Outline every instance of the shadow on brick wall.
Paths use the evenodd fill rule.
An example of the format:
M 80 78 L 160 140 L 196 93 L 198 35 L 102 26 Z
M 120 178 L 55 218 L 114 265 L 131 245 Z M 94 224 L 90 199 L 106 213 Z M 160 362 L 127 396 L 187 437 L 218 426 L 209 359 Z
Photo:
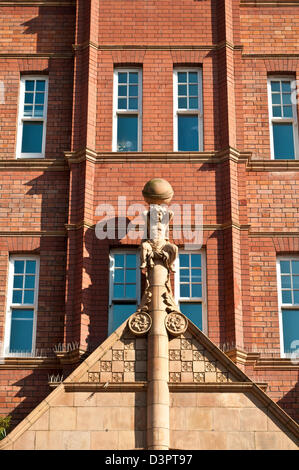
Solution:
M 299 404 L 298 400 L 299 394 L 299 373 L 298 371 L 297 381 L 296 385 L 277 402 L 279 406 L 293 418 L 299 425 Z

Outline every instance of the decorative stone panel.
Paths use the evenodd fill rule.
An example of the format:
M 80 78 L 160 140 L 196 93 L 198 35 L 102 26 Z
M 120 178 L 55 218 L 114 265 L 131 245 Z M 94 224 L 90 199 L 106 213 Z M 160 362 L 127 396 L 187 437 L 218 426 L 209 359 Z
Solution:
M 88 371 L 88 382 L 97 383 L 121 383 L 142 382 L 147 380 L 147 342 L 146 338 L 136 337 L 126 328 L 121 338 L 113 344 L 113 345 Z
M 214 383 L 233 382 L 237 380 L 228 369 L 207 350 L 190 334 L 187 332 L 169 341 L 169 382 L 174 383 L 191 383 Z

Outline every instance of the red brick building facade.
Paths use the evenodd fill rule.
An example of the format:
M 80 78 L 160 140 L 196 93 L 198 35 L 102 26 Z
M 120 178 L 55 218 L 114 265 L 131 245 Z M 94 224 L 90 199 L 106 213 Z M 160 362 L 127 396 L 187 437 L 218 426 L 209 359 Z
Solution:
M 0 2 L 0 191 L 0 339 L 3 351 L 0 366 L 0 416 L 11 415 L 15 426 L 50 392 L 48 376 L 66 376 L 107 337 L 111 302 L 109 295 L 109 252 L 135 249 L 141 241 L 125 237 L 101 240 L 96 237 L 96 224 L 103 218 L 95 213 L 99 204 L 110 204 L 117 209 L 119 196 L 126 196 L 126 205 L 143 202 L 142 187 L 152 177 L 162 177 L 170 182 L 175 192 L 173 203 L 203 205 L 203 245 L 200 252 L 205 260 L 205 332 L 212 341 L 221 347 L 253 381 L 267 384 L 267 394 L 298 422 L 298 362 L 295 357 L 299 339 L 296 263 L 299 258 L 298 213 L 299 159 L 296 93 L 294 86 L 299 68 L 298 40 L 299 26 L 299 2 L 258 0 L 112 0 L 16 0 Z M 128 114 L 114 103 L 123 96 L 122 78 L 130 79 L 138 76 L 138 107 Z M 119 116 L 129 116 L 139 121 L 135 150 L 120 147 L 121 126 Z M 174 82 L 177 73 L 197 73 L 199 105 L 176 107 L 178 100 L 192 97 L 192 77 L 184 86 L 186 74 Z M 192 116 L 198 126 L 195 132 L 195 148 L 179 141 L 187 122 L 182 116 Z M 18 325 L 27 331 L 32 341 L 19 355 L 12 346 L 13 334 L 18 347 Z M 30 154 L 30 132 L 41 144 Z M 22 300 L 13 299 L 14 291 L 19 289 Z M 134 82 L 127 85 L 136 99 Z M 35 301 L 24 301 L 32 290 Z M 182 236 L 178 244 L 182 251 L 186 241 Z M 36 264 L 34 273 L 29 270 L 33 260 Z M 115 211 L 116 221 L 122 216 Z M 35 287 L 30 283 L 35 275 Z

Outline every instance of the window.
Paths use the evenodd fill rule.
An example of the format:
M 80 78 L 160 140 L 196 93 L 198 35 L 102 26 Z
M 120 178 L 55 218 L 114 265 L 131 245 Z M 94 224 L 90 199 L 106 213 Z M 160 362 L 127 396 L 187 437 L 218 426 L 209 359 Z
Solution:
M 7 316 L 5 342 L 5 355 L 33 354 L 35 348 L 35 340 L 36 318 L 38 295 L 39 267 L 39 260 L 34 257 L 27 257 L 19 256 L 10 258 L 7 302 Z
M 200 69 L 178 69 L 174 71 L 174 151 L 203 151 L 203 136 L 202 113 L 202 75 Z
M 124 152 L 141 151 L 142 119 L 142 72 L 138 69 L 116 69 L 114 73 L 114 108 L 113 151 Z
M 119 250 L 120 251 L 112 251 L 110 255 L 110 282 L 109 305 L 109 312 L 108 333 L 109 335 L 125 321 L 129 316 L 135 312 L 140 301 L 140 279 L 139 258 L 136 252 Z
M 47 117 L 47 107 L 48 81 L 47 77 L 34 77 L 24 76 L 21 78 L 20 89 L 19 114 L 17 145 L 17 158 L 21 157 L 26 158 L 40 158 L 45 156 L 46 121 Z
M 268 80 L 268 97 L 269 105 L 270 127 L 271 149 L 271 156 L 275 159 L 293 159 L 298 158 L 298 136 L 297 117 L 296 104 L 292 103 L 292 92 L 294 93 L 292 86 L 295 80 L 290 77 L 270 77 Z
M 293 352 L 299 345 L 299 258 L 280 257 L 278 261 L 277 265 L 278 281 L 279 317 L 280 321 L 281 343 L 281 353 L 283 357 Z
M 181 311 L 184 314 L 200 329 L 205 333 L 207 332 L 207 328 L 205 292 L 205 261 L 203 253 L 189 252 L 180 252 L 176 263 L 175 286 L 175 297 Z

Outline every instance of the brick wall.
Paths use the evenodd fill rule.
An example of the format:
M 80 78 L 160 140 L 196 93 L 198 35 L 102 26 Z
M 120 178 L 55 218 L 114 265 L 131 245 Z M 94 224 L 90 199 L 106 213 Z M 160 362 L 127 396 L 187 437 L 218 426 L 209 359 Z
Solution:
M 4 332 L 8 253 L 39 253 L 41 257 L 41 275 L 37 341 L 40 347 L 49 347 L 58 342 L 79 341 L 83 349 L 99 344 L 107 335 L 108 311 L 108 257 L 111 246 L 138 244 L 130 240 L 100 241 L 94 235 L 96 205 L 104 202 L 116 205 L 118 195 L 127 196 L 127 204 L 143 202 L 141 191 L 146 181 L 158 175 L 169 180 L 175 191 L 174 203 L 202 203 L 204 212 L 204 246 L 207 258 L 208 334 L 218 344 L 230 343 L 250 350 L 255 344 L 260 351 L 272 350 L 277 357 L 280 348 L 275 261 L 277 254 L 298 253 L 298 239 L 294 235 L 298 225 L 297 208 L 298 167 L 291 172 L 249 170 L 243 158 L 228 153 L 228 146 L 236 150 L 236 154 L 251 152 L 253 161 L 263 159 L 270 164 L 270 152 L 267 89 L 267 74 L 295 74 L 298 70 L 297 45 L 298 31 L 298 8 L 240 7 L 240 0 L 218 1 L 183 0 L 178 3 L 168 0 L 146 2 L 122 0 L 103 2 L 79 0 L 76 7 L 20 6 L 0 7 L 0 78 L 4 85 L 4 103 L 0 102 L 0 185 L 1 191 L 0 214 L 0 280 L 4 288 L 0 293 L 0 335 Z M 63 161 L 65 151 L 70 153 L 70 171 L 41 171 L 27 166 L 26 170 L 5 168 L 9 161 L 15 159 L 19 82 L 21 73 L 46 73 L 49 77 L 49 93 L 46 158 Z M 173 70 L 174 66 L 201 66 L 203 73 L 204 150 L 212 155 L 173 154 Z M 143 83 L 143 154 L 112 155 L 113 68 L 117 66 L 137 66 L 142 69 Z M 247 368 L 254 379 L 268 381 L 271 396 L 296 417 L 294 381 L 297 371 L 292 370 L 260 372 Z M 23 369 L 16 373 L 26 376 L 30 371 Z M 15 393 L 12 382 L 4 386 Z M 85 147 L 90 158 L 85 161 Z M 63 231 L 67 222 L 67 238 Z M 184 238 L 177 243 L 183 247 Z

